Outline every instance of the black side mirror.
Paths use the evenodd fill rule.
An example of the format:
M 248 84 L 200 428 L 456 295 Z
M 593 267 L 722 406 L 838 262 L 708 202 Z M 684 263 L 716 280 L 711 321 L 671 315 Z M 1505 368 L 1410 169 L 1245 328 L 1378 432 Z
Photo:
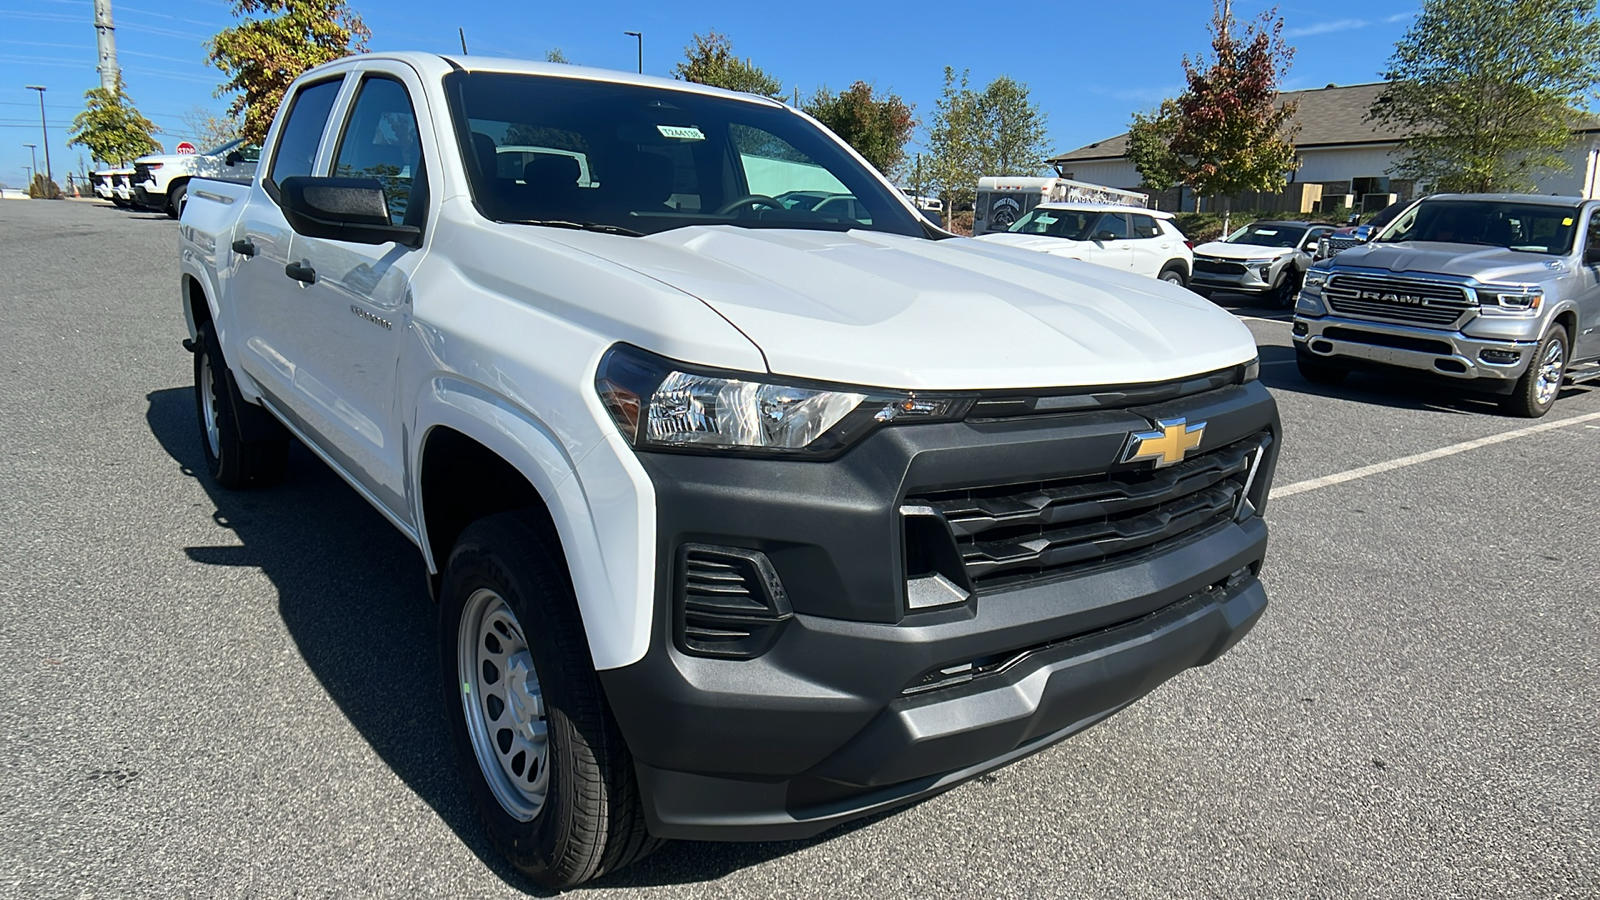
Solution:
M 370 178 L 339 178 L 296 176 L 287 178 L 279 185 L 281 205 L 287 222 L 295 232 L 306 236 L 368 244 L 392 242 L 415 248 L 421 245 L 421 229 L 415 226 L 391 224 L 389 208 L 384 189 L 378 180 Z
M 239 150 L 228 151 L 224 158 L 225 165 L 232 167 L 244 161 L 243 155 Z
M 1106 242 L 1116 240 L 1118 239 L 1116 234 L 1108 230 L 1104 230 L 1094 235 L 1094 240 L 1097 242 Z

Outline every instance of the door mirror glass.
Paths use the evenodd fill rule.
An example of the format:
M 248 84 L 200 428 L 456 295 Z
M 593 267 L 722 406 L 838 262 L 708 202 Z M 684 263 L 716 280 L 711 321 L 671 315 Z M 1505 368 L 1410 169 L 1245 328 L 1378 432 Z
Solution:
M 304 236 L 371 244 L 394 242 L 413 247 L 420 245 L 421 230 L 414 226 L 391 224 L 389 203 L 382 184 L 375 178 L 335 178 L 296 176 L 284 179 L 280 185 L 282 208 L 286 219 L 295 232 Z
M 1095 236 L 1094 240 L 1098 242 L 1107 242 L 1117 240 L 1118 236 L 1111 230 L 1100 230 Z

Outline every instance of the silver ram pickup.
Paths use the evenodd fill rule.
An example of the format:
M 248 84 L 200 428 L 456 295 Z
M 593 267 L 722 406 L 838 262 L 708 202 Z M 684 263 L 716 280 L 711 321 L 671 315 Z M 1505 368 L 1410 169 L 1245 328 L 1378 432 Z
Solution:
M 1436 195 L 1413 206 L 1378 233 L 1373 241 L 1319 262 L 1309 270 L 1295 308 L 1293 331 L 1298 369 L 1309 381 L 1337 384 L 1353 369 L 1422 373 L 1500 396 L 1508 413 L 1537 418 L 1548 412 L 1564 384 L 1600 379 L 1600 202 L 1568 197 L 1525 195 Z

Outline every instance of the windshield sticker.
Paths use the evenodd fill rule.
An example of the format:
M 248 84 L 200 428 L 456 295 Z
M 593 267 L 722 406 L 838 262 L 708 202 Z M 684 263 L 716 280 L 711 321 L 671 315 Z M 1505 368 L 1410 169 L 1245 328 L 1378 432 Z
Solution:
M 1257 229 L 1254 233 L 1261 236 L 1272 236 L 1278 233 L 1276 230 L 1268 229 Z
M 706 139 L 704 133 L 696 126 L 681 126 L 657 125 L 657 130 L 665 137 L 676 139 L 698 141 Z
M 1562 219 L 1562 224 L 1564 227 L 1573 225 L 1574 218 L 1567 217 Z

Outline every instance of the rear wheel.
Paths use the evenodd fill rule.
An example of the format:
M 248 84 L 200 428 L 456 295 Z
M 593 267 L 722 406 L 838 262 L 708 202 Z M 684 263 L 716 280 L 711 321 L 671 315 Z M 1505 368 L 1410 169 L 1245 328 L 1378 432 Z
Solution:
M 1186 286 L 1186 280 L 1182 266 L 1174 263 L 1170 264 L 1161 271 L 1158 277 L 1161 281 L 1173 284 L 1180 287 Z
M 1567 331 L 1558 325 L 1552 329 L 1539 344 L 1528 369 L 1519 380 L 1513 393 L 1504 399 L 1504 408 L 1512 415 L 1529 418 L 1539 418 L 1549 412 L 1559 394 L 1568 359 Z
M 1314 383 L 1328 385 L 1336 385 L 1344 381 L 1349 373 L 1348 369 L 1323 361 L 1302 350 L 1297 350 L 1296 361 L 1298 371 L 1305 379 Z
M 187 183 L 174 186 L 169 192 L 166 213 L 170 218 L 180 218 L 187 201 Z
M 286 467 L 289 437 L 286 431 L 263 410 L 249 405 L 240 394 L 224 360 L 210 322 L 198 327 L 194 347 L 195 389 L 197 420 L 209 475 L 222 487 L 232 489 L 269 485 L 280 479 Z
M 528 513 L 506 513 L 479 520 L 461 534 L 445 571 L 440 607 L 441 671 L 457 758 L 491 842 L 513 865 L 541 885 L 556 889 L 573 886 L 625 865 L 659 846 L 646 830 L 631 757 L 603 697 L 568 575 L 538 518 Z

